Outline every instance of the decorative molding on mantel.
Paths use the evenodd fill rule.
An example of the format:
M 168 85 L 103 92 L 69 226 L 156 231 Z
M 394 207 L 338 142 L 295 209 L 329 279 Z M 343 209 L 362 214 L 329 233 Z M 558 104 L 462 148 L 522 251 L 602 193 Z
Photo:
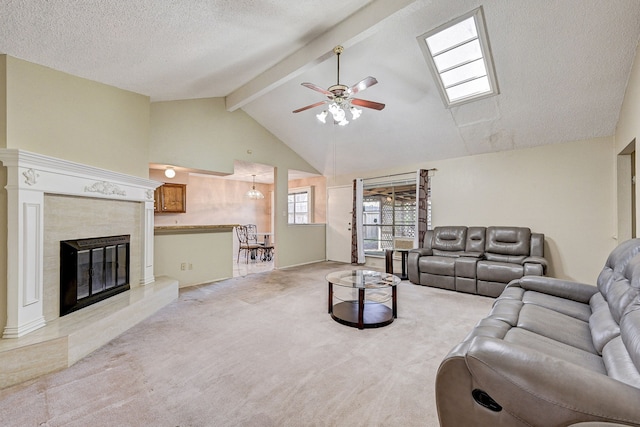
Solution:
M 153 268 L 154 208 L 153 192 L 162 182 L 146 179 L 17 149 L 0 149 L 0 160 L 7 169 L 7 226 L 7 322 L 2 338 L 18 338 L 45 326 L 43 300 L 44 195 L 50 194 L 107 199 L 144 203 L 144 208 L 140 217 L 141 241 L 141 285 L 154 282 Z
M 162 182 L 146 179 L 52 157 L 17 149 L 0 149 L 0 160 L 6 167 L 17 167 L 22 178 L 10 184 L 26 189 L 42 191 L 46 193 L 77 196 L 107 198 L 142 202 L 153 200 L 153 191 L 162 184 Z

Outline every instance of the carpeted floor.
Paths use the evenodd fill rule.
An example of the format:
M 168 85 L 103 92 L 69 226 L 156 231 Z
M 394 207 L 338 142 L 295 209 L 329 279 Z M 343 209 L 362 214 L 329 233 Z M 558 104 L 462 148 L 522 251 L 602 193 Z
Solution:
M 327 312 L 327 285 L 324 278 L 328 272 L 352 267 L 344 264 L 326 262 L 305 266 L 262 273 L 182 290 L 178 300 L 68 369 L 0 391 L 0 425 L 5 426 L 181 426 L 438 426 L 434 392 L 435 373 L 441 360 L 490 309 L 493 299 L 414 285 L 404 280 L 398 289 L 398 317 L 391 325 L 376 329 L 359 330 L 336 323 Z

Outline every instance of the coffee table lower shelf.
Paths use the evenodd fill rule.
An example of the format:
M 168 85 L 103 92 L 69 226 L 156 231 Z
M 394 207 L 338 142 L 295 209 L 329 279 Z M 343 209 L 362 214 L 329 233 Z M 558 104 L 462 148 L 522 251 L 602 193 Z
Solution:
M 363 311 L 363 319 L 362 328 L 374 328 L 386 326 L 393 322 L 394 319 L 393 310 L 385 305 L 376 303 L 365 303 Z M 359 327 L 359 302 L 355 300 L 353 301 L 344 301 L 333 305 L 331 315 L 333 319 L 342 324 L 353 327 Z

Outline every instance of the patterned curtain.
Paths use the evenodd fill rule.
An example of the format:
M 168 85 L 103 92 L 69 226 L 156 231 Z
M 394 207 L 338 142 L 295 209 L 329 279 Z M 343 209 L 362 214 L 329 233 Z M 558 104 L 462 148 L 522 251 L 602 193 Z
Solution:
M 351 249 L 351 264 L 364 264 L 366 261 L 364 250 L 362 225 L 363 217 L 363 179 L 354 179 L 353 184 L 353 203 L 351 227 L 352 232 Z
M 427 169 L 422 169 L 418 171 L 418 228 L 417 232 L 418 240 L 418 247 L 423 247 L 423 242 L 426 231 L 432 229 L 431 216 L 431 178 Z

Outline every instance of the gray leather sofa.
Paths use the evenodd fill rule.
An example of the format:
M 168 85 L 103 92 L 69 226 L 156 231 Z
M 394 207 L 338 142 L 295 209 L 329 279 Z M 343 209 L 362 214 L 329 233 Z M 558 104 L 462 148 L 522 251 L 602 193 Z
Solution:
M 488 316 L 480 321 L 465 339 L 450 351 L 439 367 L 436 380 L 436 401 L 441 426 L 567 426 L 584 422 L 611 423 L 615 425 L 640 425 L 640 239 L 634 239 L 621 244 L 610 254 L 595 286 L 548 277 L 526 276 L 510 283 L 494 304 Z
M 412 283 L 495 297 L 499 296 L 510 281 L 526 275 L 545 275 L 547 263 L 544 257 L 544 235 L 540 233 L 532 233 L 528 227 L 486 227 L 447 226 L 435 228 L 426 232 L 422 248 L 411 250 L 408 255 L 408 276 Z

